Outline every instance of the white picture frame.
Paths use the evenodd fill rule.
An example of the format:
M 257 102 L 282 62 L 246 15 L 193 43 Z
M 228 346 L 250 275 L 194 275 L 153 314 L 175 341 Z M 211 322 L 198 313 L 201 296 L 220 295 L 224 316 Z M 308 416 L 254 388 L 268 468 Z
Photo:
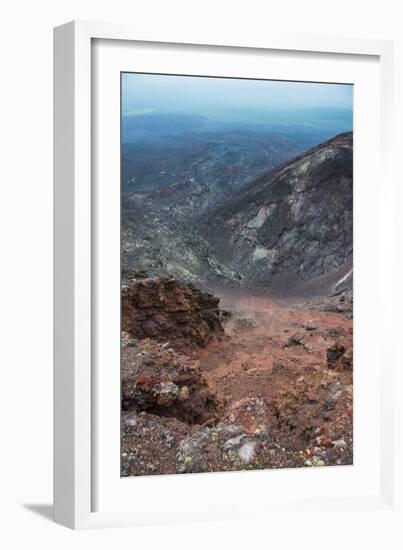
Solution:
M 97 82 L 94 48 L 99 41 L 111 41 L 123 49 L 138 44 L 144 49 L 153 46 L 156 60 L 171 47 L 200 55 L 208 48 L 209 56 L 236 51 L 244 57 L 279 51 L 283 55 L 314 56 L 319 53 L 328 56 L 326 62 L 358 56 L 376 63 L 377 80 L 372 100 L 379 101 L 379 138 L 367 144 L 378 158 L 383 178 L 381 192 L 375 190 L 367 208 L 377 209 L 371 214 L 380 224 L 373 237 L 380 240 L 375 259 L 384 258 L 382 265 L 390 267 L 396 245 L 392 222 L 394 181 L 391 169 L 393 105 L 393 47 L 392 42 L 324 37 L 273 35 L 247 40 L 237 37 L 215 37 L 205 30 L 200 37 L 187 36 L 185 30 L 179 35 L 156 36 L 130 26 L 105 23 L 72 22 L 55 29 L 54 49 L 55 123 L 55 336 L 54 403 L 54 491 L 55 521 L 74 529 L 242 517 L 246 515 L 263 516 L 280 508 L 291 512 L 310 509 L 313 513 L 322 510 L 388 511 L 393 514 L 396 491 L 395 458 L 393 425 L 394 405 L 393 367 L 396 360 L 392 347 L 387 345 L 387 322 L 394 283 L 392 269 L 386 268 L 373 275 L 372 283 L 381 285 L 382 291 L 376 304 L 378 317 L 384 321 L 379 331 L 379 354 L 373 353 L 374 371 L 373 399 L 379 398 L 379 415 L 373 420 L 379 429 L 376 484 L 366 491 L 364 485 L 371 477 L 371 468 L 355 487 L 353 476 L 343 481 L 354 488 L 347 492 L 339 482 L 337 469 L 333 470 L 331 483 L 340 490 L 326 495 L 326 481 L 321 472 L 308 471 L 294 499 L 290 494 L 283 499 L 264 497 L 257 492 L 263 481 L 261 472 L 221 474 L 193 475 L 190 484 L 199 489 L 211 483 L 229 493 L 228 502 L 217 498 L 216 504 L 194 499 L 181 506 L 180 499 L 189 498 L 189 491 L 176 476 L 135 479 L 119 503 L 119 490 L 111 487 L 106 495 L 111 504 L 100 509 L 97 503 L 98 483 L 104 483 L 109 470 L 98 464 L 97 453 L 108 453 L 101 443 L 98 400 L 104 395 L 106 385 L 98 384 L 96 362 L 98 351 L 96 340 L 98 317 L 105 314 L 105 310 L 98 306 L 99 295 L 96 271 L 99 265 L 96 242 L 99 229 L 94 212 L 104 207 L 98 201 L 94 176 L 99 170 L 93 155 L 99 135 L 94 135 L 94 122 L 97 118 L 97 107 L 94 103 L 94 86 Z M 176 505 L 160 504 L 134 505 L 139 491 L 163 494 L 169 487 L 178 493 Z M 273 472 L 284 486 L 301 476 L 301 471 Z M 248 506 L 235 502 L 230 490 L 237 483 Z M 105 128 L 102 124 L 96 127 L 101 135 Z M 307 487 L 317 487 L 308 495 Z

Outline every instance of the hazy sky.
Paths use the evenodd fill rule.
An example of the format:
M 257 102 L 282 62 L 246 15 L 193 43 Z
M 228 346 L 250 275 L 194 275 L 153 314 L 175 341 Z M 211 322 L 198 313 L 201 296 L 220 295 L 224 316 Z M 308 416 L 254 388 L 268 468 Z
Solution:
M 269 111 L 279 109 L 291 110 L 309 108 L 342 108 L 352 111 L 353 85 L 309 83 L 278 81 L 236 79 L 159 75 L 149 75 L 130 73 L 123 73 L 122 78 L 122 115 L 153 112 L 184 112 L 208 115 L 212 113 L 216 114 L 220 111 L 264 110 Z

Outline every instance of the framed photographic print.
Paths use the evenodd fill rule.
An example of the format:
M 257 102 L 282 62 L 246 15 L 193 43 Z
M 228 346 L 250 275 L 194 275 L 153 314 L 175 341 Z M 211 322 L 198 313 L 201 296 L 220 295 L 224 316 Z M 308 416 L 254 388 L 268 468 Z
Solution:
M 226 77 L 183 76 L 124 72 L 121 76 L 121 395 L 122 401 L 121 476 L 211 472 L 353 464 L 353 301 L 353 85 Z
M 392 253 L 393 233 L 388 214 L 393 208 L 393 181 L 390 170 L 392 107 L 392 45 L 388 42 L 274 35 L 224 41 L 206 33 L 201 40 L 186 36 L 154 37 L 126 26 L 92 23 L 70 23 L 55 29 L 55 521 L 74 528 L 258 516 L 281 507 L 372 510 L 393 509 L 393 435 L 389 421 L 393 413 L 393 352 L 387 343 L 387 311 L 394 274 L 380 267 Z

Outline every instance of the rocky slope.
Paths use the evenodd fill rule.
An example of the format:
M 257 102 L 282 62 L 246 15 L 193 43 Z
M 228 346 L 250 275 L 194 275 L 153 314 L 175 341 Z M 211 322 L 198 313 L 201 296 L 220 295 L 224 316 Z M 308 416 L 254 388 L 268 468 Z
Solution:
M 352 304 L 339 296 L 325 300 L 283 304 L 264 297 L 252 297 L 240 291 L 223 296 L 223 302 L 230 315 L 224 313 L 217 298 L 171 279 L 141 279 L 137 277 L 125 278 L 125 286 L 130 289 L 130 299 L 125 296 L 123 308 L 125 330 L 122 335 L 122 476 L 350 464 L 352 460 Z M 143 316 L 146 310 L 158 328 L 163 318 L 173 330 L 156 332 L 150 338 L 131 320 Z M 195 337 L 192 330 L 183 334 L 181 325 L 195 327 L 200 322 L 202 311 L 211 311 L 212 304 L 215 322 L 204 329 L 203 338 Z
M 125 269 L 145 270 L 149 276 L 164 276 L 168 274 L 185 281 L 199 283 L 208 280 L 236 280 L 236 274 L 227 269 L 210 251 L 210 247 L 198 230 L 198 221 L 205 219 L 206 213 L 238 189 L 268 171 L 274 166 L 299 154 L 312 145 L 312 139 L 300 141 L 289 134 L 245 130 L 188 133 L 180 136 L 155 136 L 153 141 L 123 144 L 122 173 L 122 264 Z
M 352 279 L 353 215 L 353 136 L 350 132 L 343 134 L 274 169 L 238 191 L 209 214 L 202 226 L 202 233 L 211 246 L 211 253 L 230 270 L 241 275 L 244 286 L 264 285 L 269 288 L 284 289 L 299 288 L 303 290 L 317 292 L 321 289 L 336 293 L 351 286 Z
M 352 133 L 340 135 L 242 186 L 227 199 L 218 193 L 219 185 L 200 194 L 208 175 L 193 166 L 187 183 L 155 189 L 151 194 L 135 195 L 124 201 L 122 232 L 122 362 L 121 366 L 122 428 L 121 476 L 353 464 L 352 199 Z

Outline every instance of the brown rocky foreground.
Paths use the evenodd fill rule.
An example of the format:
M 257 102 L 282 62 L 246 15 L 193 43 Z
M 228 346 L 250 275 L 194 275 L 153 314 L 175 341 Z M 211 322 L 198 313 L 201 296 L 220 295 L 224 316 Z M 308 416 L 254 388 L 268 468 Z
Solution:
M 123 476 L 139 475 L 351 464 L 353 459 L 352 408 L 352 301 L 345 295 L 312 301 L 278 301 L 262 296 L 228 293 L 221 295 L 222 309 L 217 297 L 170 278 L 151 279 L 131 277 L 126 279 L 122 292 L 123 335 L 122 340 L 122 455 L 121 472 Z
M 136 338 L 153 338 L 160 341 L 168 339 L 178 347 L 187 347 L 193 343 L 204 347 L 214 336 L 223 332 L 222 319 L 223 312 L 219 307 L 219 298 L 201 291 L 191 284 L 180 284 L 174 279 L 169 277 L 152 279 L 144 278 L 128 278 L 122 289 L 122 329 Z

